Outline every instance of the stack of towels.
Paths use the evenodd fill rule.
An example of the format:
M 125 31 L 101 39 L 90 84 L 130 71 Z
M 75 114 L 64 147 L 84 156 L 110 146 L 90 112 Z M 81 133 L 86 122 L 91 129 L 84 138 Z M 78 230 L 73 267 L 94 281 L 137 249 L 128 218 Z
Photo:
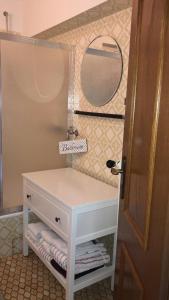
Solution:
M 66 278 L 67 264 L 67 258 L 68 250 L 66 242 L 63 240 L 45 224 L 41 222 L 36 223 L 32 223 L 28 225 L 27 236 L 31 241 L 42 256 L 46 260 L 59 272 Z M 76 247 L 75 264 L 75 278 L 78 278 L 93 271 L 102 267 L 110 262 L 110 257 L 103 243 L 100 243 L 96 241 L 90 241 L 79 245 Z

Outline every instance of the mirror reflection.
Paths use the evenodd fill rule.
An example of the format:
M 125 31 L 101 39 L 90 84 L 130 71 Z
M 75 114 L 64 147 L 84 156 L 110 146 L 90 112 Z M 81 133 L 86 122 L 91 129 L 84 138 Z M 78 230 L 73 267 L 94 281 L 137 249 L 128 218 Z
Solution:
M 112 37 L 106 36 L 100 36 L 93 40 L 92 42 L 86 50 L 83 58 L 81 70 L 81 82 L 82 90 L 86 99 L 94 106 L 102 106 L 111 100 L 117 91 L 121 81 L 123 65 L 122 60 L 122 56 L 120 48 L 116 41 Z

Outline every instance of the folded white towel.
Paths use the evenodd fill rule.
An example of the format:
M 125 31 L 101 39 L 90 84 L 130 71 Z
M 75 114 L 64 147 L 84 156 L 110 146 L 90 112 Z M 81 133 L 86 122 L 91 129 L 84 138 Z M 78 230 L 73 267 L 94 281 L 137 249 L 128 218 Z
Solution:
M 75 274 L 76 274 L 92 269 L 106 264 L 110 262 L 110 257 L 108 254 L 104 254 L 98 253 L 98 255 L 87 259 L 75 260 Z M 67 270 L 67 256 L 62 252 L 58 249 L 53 246 L 51 246 L 50 251 L 51 251 L 51 255 L 56 262 L 65 270 Z
M 40 245 L 38 246 L 38 250 L 40 254 L 41 254 L 43 258 L 49 262 L 51 261 L 53 257 L 50 255 L 50 251 L 47 246 L 48 245 L 43 244 L 45 243 L 44 242 L 40 243 Z
M 53 246 L 52 245 L 50 249 L 51 255 L 56 262 L 65 270 L 67 269 L 67 255 L 66 255 L 61 251 L 55 247 Z
M 78 257 L 82 255 L 89 254 L 91 254 L 98 251 L 103 251 L 105 250 L 104 245 L 103 243 L 98 243 L 94 244 L 91 240 L 91 242 L 85 243 L 77 246 L 76 251 L 76 257 Z
M 92 261 L 88 262 L 85 262 L 81 263 L 83 262 L 77 263 L 76 261 L 75 268 L 75 274 L 78 274 L 82 272 L 87 271 L 91 269 L 96 268 L 103 265 L 108 264 L 110 261 L 110 257 L 108 254 L 100 257 L 99 257 L 96 259 Z
M 42 241 L 40 244 L 45 250 L 47 254 L 48 252 L 49 256 L 51 254 L 50 249 L 50 245 L 46 242 L 43 240 Z
M 39 245 L 41 240 L 37 240 L 30 230 L 28 228 L 27 233 L 28 234 L 26 234 L 31 241 L 31 243 L 32 241 L 34 245 L 35 243 L 37 247 Z
M 66 242 L 63 240 L 45 224 L 41 222 L 36 223 L 32 223 L 28 225 L 28 229 L 27 234 L 30 239 L 38 248 L 38 250 L 44 258 L 48 261 L 53 259 L 65 270 L 67 270 L 67 262 L 68 248 Z M 104 243 L 96 243 L 96 244 L 90 241 L 76 247 L 75 268 L 75 274 L 77 274 L 109 263 L 111 257 L 107 253 L 105 246 L 104 248 Z
M 97 256 L 91 257 L 87 259 L 80 260 L 76 260 L 75 263 L 79 265 L 88 265 L 90 263 L 99 262 L 97 261 L 102 261 L 106 264 L 107 263 L 107 259 L 111 257 L 106 253 L 104 255 L 102 254 L 98 254 Z
M 55 232 L 51 231 L 42 231 L 41 233 L 41 237 L 50 245 L 54 246 L 55 247 L 61 251 L 62 251 L 66 256 L 68 252 L 67 245 Z M 91 240 L 90 242 L 85 243 L 76 247 L 76 258 L 80 256 L 83 256 L 92 253 L 100 251 L 104 252 L 106 250 L 103 243 L 98 243 L 94 244 Z
M 101 249 L 103 250 L 98 250 L 94 252 L 81 255 L 76 255 L 76 261 L 78 261 L 90 258 L 93 257 L 91 258 L 96 257 L 99 255 L 103 255 L 107 254 L 107 252 L 106 248 Z
M 31 231 L 31 232 L 34 236 L 36 240 L 39 240 L 41 237 L 41 232 L 44 230 L 50 230 L 50 228 L 45 224 L 41 222 L 37 222 L 39 223 L 32 223 L 28 224 L 28 230 Z
M 45 241 L 50 245 L 54 246 L 55 247 L 61 251 L 65 254 L 67 254 L 67 245 L 55 232 L 51 231 L 45 231 L 45 230 L 41 232 L 41 236 L 44 240 Z
M 28 239 L 32 242 L 37 251 L 41 254 L 43 258 L 49 262 L 51 261 L 53 257 L 50 254 L 50 246 L 45 242 L 41 239 L 39 240 L 35 240 L 35 238 L 30 230 L 28 228 L 27 235 Z

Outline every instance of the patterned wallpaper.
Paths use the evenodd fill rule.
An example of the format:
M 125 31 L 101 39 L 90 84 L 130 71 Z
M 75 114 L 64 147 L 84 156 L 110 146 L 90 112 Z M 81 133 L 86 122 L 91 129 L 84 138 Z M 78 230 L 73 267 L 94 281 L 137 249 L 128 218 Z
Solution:
M 75 45 L 75 67 L 74 90 L 74 96 L 71 103 L 69 103 L 69 108 L 74 109 L 78 109 L 88 111 L 125 114 L 125 107 L 124 102 L 126 95 L 129 48 L 131 15 L 131 8 L 128 8 L 119 12 L 103 18 L 91 23 L 52 38 L 52 41 L 68 43 L 68 44 Z M 122 51 L 123 61 L 123 73 L 121 82 L 118 90 L 112 101 L 104 106 L 97 108 L 88 103 L 84 96 L 81 88 L 80 73 L 83 56 L 86 48 L 93 39 L 100 35 L 110 35 L 117 41 Z M 88 144 L 88 152 L 84 154 L 77 154 L 72 156 L 72 164 L 74 168 L 112 185 L 117 186 L 118 182 L 118 177 L 111 174 L 109 169 L 106 166 L 107 159 L 120 160 L 121 156 L 123 135 L 124 121 L 102 118 L 82 116 L 73 115 L 73 124 L 78 130 L 80 135 L 79 138 L 87 138 Z
M 47 30 L 36 35 L 34 36 L 43 39 L 48 39 L 56 36 L 57 35 L 74 29 L 100 19 L 107 16 L 114 14 L 114 13 L 132 6 L 132 0 L 108 0 L 86 11 L 82 12 L 82 13 L 71 18 Z

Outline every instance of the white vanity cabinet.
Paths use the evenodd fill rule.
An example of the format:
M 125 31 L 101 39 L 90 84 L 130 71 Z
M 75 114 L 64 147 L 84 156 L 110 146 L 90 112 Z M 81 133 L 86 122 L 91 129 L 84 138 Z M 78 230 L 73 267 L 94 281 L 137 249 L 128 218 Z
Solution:
M 73 300 L 74 291 L 75 292 L 81 289 L 105 278 L 112 276 L 112 289 L 114 284 L 114 276 L 116 249 L 118 214 L 118 194 L 117 189 L 71 168 L 63 168 L 65 169 L 50 170 L 23 174 L 24 208 L 24 255 L 28 255 L 28 245 L 32 248 L 53 274 L 66 290 L 66 300 Z M 29 211 L 34 212 L 38 217 L 67 242 L 68 248 L 68 262 L 67 277 L 65 278 L 59 273 L 46 261 L 42 258 L 29 239 L 27 235 L 27 227 L 29 219 Z M 82 277 L 78 279 L 74 280 L 75 253 L 77 245 L 109 234 L 113 234 L 113 251 L 111 264 Z

